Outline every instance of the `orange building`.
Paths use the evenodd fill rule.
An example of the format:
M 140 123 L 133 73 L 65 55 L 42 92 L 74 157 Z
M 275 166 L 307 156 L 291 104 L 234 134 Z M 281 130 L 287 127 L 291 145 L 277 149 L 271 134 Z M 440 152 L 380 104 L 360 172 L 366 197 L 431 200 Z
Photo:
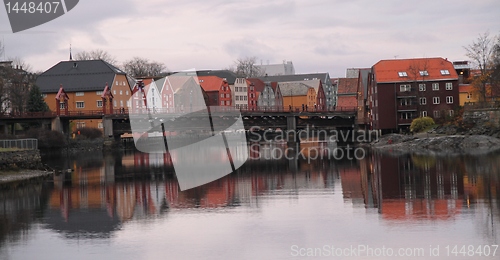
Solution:
M 300 110 L 304 110 L 313 111 L 317 100 L 317 96 L 315 88 L 310 87 L 303 83 L 299 82 L 280 82 L 279 85 L 283 98 L 283 105 L 284 109 L 292 107 Z
M 65 104 L 56 100 L 56 96 L 61 86 L 68 97 L 67 108 L 68 113 L 76 112 L 91 113 L 107 112 L 105 113 L 124 113 L 128 106 L 128 102 L 131 95 L 131 88 L 125 72 L 102 60 L 75 61 L 71 60 L 69 61 L 62 61 L 57 64 L 38 76 L 36 83 L 43 95 L 45 101 L 48 105 L 51 111 L 57 111 L 58 105 L 63 112 Z M 103 128 L 102 119 L 87 119 L 83 120 L 75 120 L 71 125 L 73 131 L 78 128 L 86 127 Z M 107 86 L 109 91 L 104 93 Z

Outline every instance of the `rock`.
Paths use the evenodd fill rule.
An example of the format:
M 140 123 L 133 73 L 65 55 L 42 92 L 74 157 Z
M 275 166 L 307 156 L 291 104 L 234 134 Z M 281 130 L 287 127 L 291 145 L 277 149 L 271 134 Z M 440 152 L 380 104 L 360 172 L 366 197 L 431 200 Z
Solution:
M 391 134 L 380 139 L 378 143 L 374 143 L 371 147 L 383 151 L 396 151 L 402 153 L 430 153 L 453 154 L 479 154 L 488 153 L 500 149 L 500 139 L 483 135 L 467 135 L 469 136 L 460 135 L 440 136 L 434 137 L 414 138 L 410 138 L 403 136 L 398 137 Z M 389 142 L 386 140 L 396 140 L 393 142 Z

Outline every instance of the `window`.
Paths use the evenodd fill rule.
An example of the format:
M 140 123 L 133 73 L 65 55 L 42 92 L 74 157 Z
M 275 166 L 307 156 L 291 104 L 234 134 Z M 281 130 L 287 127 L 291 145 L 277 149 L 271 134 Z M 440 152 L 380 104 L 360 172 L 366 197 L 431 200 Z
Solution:
M 441 74 L 444 75 L 450 75 L 450 72 L 447 70 L 440 70 Z
M 419 91 L 426 91 L 426 84 L 419 84 Z
M 126 91 L 126 95 L 129 95 L 129 91 L 127 89 Z
M 103 93 L 103 91 L 96 91 L 96 95 L 102 95 Z
M 424 70 L 425 71 L 419 71 L 421 77 L 422 76 L 428 76 L 428 74 L 429 76 L 428 71 Z
M 203 83 L 203 79 L 200 79 L 199 82 L 202 83 Z
M 446 99 L 446 103 L 449 104 L 453 104 L 453 97 L 451 96 L 447 96 Z
M 426 105 L 426 98 L 424 97 L 420 97 L 420 105 Z
M 98 128 L 101 129 L 103 128 L 103 123 L 101 122 L 98 123 Z
M 117 101 L 115 99 L 113 103 L 114 107 L 117 107 Z
M 452 90 L 453 88 L 453 84 L 451 82 L 447 82 L 446 85 L 446 90 Z
M 120 83 L 117 81 L 116 80 L 115 85 L 118 85 Z
M 454 110 L 449 110 L 449 116 L 452 117 L 454 116 Z
M 375 105 L 373 106 L 377 107 L 378 105 L 378 100 L 379 99 L 375 100 Z
M 225 102 L 223 101 L 220 102 L 222 107 L 223 105 L 224 107 Z
M 102 107 L 103 105 L 103 101 L 101 100 L 97 100 L 97 107 Z
M 435 91 L 439 90 L 439 83 L 432 83 L 432 89 Z
M 408 76 L 406 72 L 404 71 L 400 71 L 402 72 L 398 72 L 399 77 L 407 77 Z
M 119 93 L 121 96 L 123 93 L 123 91 L 121 89 Z M 153 93 L 154 93 L 154 92 L 153 91 Z
M 76 92 L 75 95 L 78 96 L 84 96 L 84 92 Z
M 434 112 L 433 110 L 434 118 L 439 118 L 440 116 L 440 111 L 439 110 L 435 110 Z
M 467 93 L 467 97 L 465 98 L 470 99 L 472 98 L 472 93 Z
M 440 97 L 433 97 L 433 104 L 440 104 Z
M 60 102 L 60 109 L 65 109 L 65 103 L 64 102 Z
M 400 85 L 400 92 L 407 92 L 411 91 L 411 86 L 409 85 Z
M 86 126 L 85 122 L 77 122 L 76 125 L 77 129 L 80 129 L 85 127 Z
M 406 113 L 401 113 L 400 116 L 401 119 L 411 119 L 413 118 L 413 114 L 412 113 L 404 112 Z
M 76 108 L 84 108 L 85 106 L 84 105 L 84 101 L 77 101 L 76 104 Z
M 42 94 L 42 98 L 44 98 L 44 100 L 47 96 L 47 94 Z
M 120 107 L 123 107 L 123 103 L 124 104 L 122 99 L 121 101 L 120 99 Z M 154 99 L 153 102 L 154 104 Z
M 423 117 L 427 117 L 427 111 L 421 111 L 421 116 Z
M 113 90 L 113 94 L 116 95 L 116 90 Z

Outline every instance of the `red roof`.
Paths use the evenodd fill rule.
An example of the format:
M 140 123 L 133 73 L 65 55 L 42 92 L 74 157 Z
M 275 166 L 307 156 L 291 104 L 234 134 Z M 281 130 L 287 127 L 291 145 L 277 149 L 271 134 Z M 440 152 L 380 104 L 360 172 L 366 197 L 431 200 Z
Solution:
M 458 79 L 458 76 L 451 62 L 445 59 L 439 57 L 437 58 L 426 58 L 404 59 L 382 60 L 376 63 L 373 67 L 376 82 L 380 83 L 401 82 L 405 82 L 425 79 L 426 80 L 444 80 L 448 79 L 451 80 Z M 427 75 L 421 76 L 420 72 L 427 71 Z
M 357 97 L 353 95 L 354 96 L 338 96 L 337 105 L 339 107 L 357 107 Z
M 357 93 L 358 82 L 358 78 L 339 78 L 338 81 L 338 94 L 353 94 Z
M 265 87 L 265 83 L 261 80 L 257 78 L 248 78 L 247 80 L 251 83 L 253 83 L 255 88 L 255 91 L 258 92 L 262 92 Z
M 219 91 L 222 85 L 227 84 L 227 81 L 219 77 L 215 76 L 198 76 L 199 83 L 206 92 L 208 92 Z

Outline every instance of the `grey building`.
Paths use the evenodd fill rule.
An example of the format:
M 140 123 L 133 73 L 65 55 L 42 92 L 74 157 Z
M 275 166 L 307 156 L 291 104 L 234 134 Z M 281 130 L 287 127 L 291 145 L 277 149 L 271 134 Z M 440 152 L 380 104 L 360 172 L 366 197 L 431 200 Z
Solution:
M 330 110 L 335 108 L 337 105 L 337 90 L 338 92 L 337 86 L 333 84 L 330 78 L 329 73 L 313 73 L 309 74 L 299 74 L 291 75 L 269 76 L 265 76 L 258 78 L 265 82 L 288 82 L 297 81 L 318 80 L 322 81 L 325 94 L 326 105 L 326 109 Z

